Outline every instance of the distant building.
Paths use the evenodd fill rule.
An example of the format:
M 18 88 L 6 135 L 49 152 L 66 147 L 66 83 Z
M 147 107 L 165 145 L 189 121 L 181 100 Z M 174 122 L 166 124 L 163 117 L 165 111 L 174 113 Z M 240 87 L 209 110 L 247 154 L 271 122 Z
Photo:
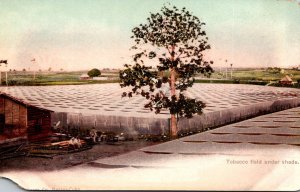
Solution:
M 112 76 L 108 77 L 102 76 L 104 77 L 93 77 L 92 80 L 118 80 L 118 77 L 116 76 Z
M 91 79 L 96 80 L 108 80 L 108 77 L 94 77 Z
M 25 143 L 33 141 L 37 141 L 44 138 L 49 136 L 51 132 L 51 113 L 52 111 L 45 109 L 40 108 L 26 103 L 18 99 L 4 93 L 0 93 L 0 147 L 4 147 L 13 145 L 21 143 Z
M 287 75 L 286 76 L 282 78 L 279 82 L 281 83 L 279 84 L 286 85 L 292 85 L 293 83 L 292 79 Z
M 80 80 L 86 80 L 91 79 L 88 74 L 83 74 L 80 76 Z

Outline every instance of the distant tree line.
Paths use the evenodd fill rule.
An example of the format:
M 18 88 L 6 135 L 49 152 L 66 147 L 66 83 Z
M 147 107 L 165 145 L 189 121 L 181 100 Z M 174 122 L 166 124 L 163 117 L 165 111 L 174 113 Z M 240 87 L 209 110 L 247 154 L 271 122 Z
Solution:
M 272 73 L 276 74 L 281 72 L 281 68 L 277 67 L 268 67 L 266 71 L 270 73 Z

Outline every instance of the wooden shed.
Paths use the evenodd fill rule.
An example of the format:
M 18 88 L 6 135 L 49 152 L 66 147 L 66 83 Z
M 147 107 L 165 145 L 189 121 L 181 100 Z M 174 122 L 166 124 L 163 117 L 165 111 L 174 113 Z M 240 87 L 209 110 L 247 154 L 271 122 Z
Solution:
M 87 74 L 83 74 L 78 78 L 81 80 L 87 80 L 91 79 L 89 75 Z
M 286 76 L 282 78 L 279 82 L 283 85 L 292 85 L 293 83 L 292 79 L 287 75 Z
M 0 93 L 0 146 L 6 145 L 11 145 L 22 142 L 26 142 L 37 141 L 42 139 L 48 136 L 51 132 L 51 113 L 52 111 L 34 106 L 16 98 L 4 93 Z

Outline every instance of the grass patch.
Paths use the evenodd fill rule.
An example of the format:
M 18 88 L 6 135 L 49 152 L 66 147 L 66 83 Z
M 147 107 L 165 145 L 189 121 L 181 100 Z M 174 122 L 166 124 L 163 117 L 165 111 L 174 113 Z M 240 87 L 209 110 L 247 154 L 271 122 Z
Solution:
M 34 73 L 26 71 L 8 72 L 8 85 L 21 85 L 25 86 L 40 85 L 77 85 L 92 84 L 115 83 L 119 83 L 118 76 L 119 74 L 117 70 L 115 71 L 106 71 L 102 73 L 101 77 L 107 77 L 110 79 L 116 79 L 114 80 L 79 80 L 80 75 L 87 72 L 85 71 L 63 72 L 35 72 L 35 80 L 34 77 Z M 225 71 L 218 71 L 216 68 L 216 72 L 213 73 L 209 79 L 199 79 L 194 82 L 199 83 L 212 83 L 235 84 L 244 84 L 265 85 L 272 81 L 278 81 L 286 75 L 288 75 L 296 82 L 300 80 L 300 70 L 285 69 L 278 72 L 271 71 L 266 69 L 233 69 L 232 74 L 232 79 L 225 79 L 226 75 Z M 231 72 L 229 68 L 227 71 L 227 78 L 231 78 Z M 5 85 L 5 76 L 2 72 L 2 84 Z M 165 71 L 165 75 L 169 74 Z M 201 77 L 201 75 L 198 76 Z
M 42 85 L 40 86 L 47 85 L 74 85 L 93 84 L 114 83 L 120 82 L 117 80 L 80 80 L 80 75 L 84 72 L 36 72 L 34 80 L 34 73 L 32 72 L 9 72 L 8 75 L 8 85 L 13 86 L 15 85 L 20 86 L 35 86 Z M 6 84 L 5 79 L 3 79 L 4 75 L 2 75 L 2 84 L 4 85 Z M 117 77 L 113 75 L 115 74 L 106 74 L 110 77 Z

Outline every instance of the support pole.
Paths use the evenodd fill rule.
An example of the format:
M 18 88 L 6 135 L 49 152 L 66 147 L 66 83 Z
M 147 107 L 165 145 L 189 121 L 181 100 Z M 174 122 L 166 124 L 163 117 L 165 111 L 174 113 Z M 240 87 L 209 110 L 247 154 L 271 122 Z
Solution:
M 6 86 L 8 86 L 8 76 L 7 71 L 5 72 L 6 76 Z

